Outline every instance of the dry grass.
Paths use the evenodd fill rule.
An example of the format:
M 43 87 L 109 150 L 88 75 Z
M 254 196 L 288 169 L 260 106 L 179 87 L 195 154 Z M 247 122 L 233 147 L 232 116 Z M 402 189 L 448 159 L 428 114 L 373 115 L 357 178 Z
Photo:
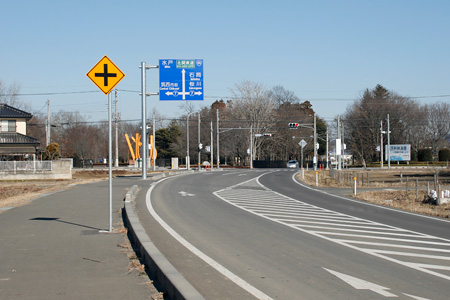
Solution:
M 70 188 L 76 185 L 84 184 L 104 180 L 109 178 L 109 173 L 108 169 L 103 170 L 92 170 L 74 171 L 72 180 L 40 180 L 18 181 L 0 181 L 0 214 L 3 210 L 1 208 L 12 207 L 16 207 L 28 204 L 30 202 L 43 194 L 50 193 L 65 189 Z M 139 172 L 131 172 L 123 170 L 118 170 L 113 172 L 113 176 L 120 176 L 140 174 Z
M 424 170 L 380 170 L 364 171 L 364 173 L 369 174 L 370 181 L 369 188 L 401 188 L 397 190 L 361 191 L 361 188 L 367 188 L 367 181 L 364 182 L 364 187 L 361 183 L 362 173 L 348 171 L 349 173 L 342 176 L 347 176 L 347 183 L 343 180 L 339 183 L 329 175 L 329 171 L 318 171 L 317 175 L 318 179 L 318 187 L 325 187 L 344 188 L 348 189 L 353 187 L 354 182 L 350 181 L 357 175 L 359 179 L 357 190 L 357 195 L 349 194 L 348 196 L 380 205 L 388 206 L 404 210 L 448 219 L 450 216 L 450 205 L 434 205 L 423 202 L 426 194 L 426 181 L 434 183 L 434 170 L 426 169 Z M 297 178 L 312 186 L 316 186 L 316 172 L 312 171 L 305 171 L 303 181 L 300 172 Z M 442 170 L 438 173 L 442 181 L 448 181 L 449 170 Z M 415 187 L 415 177 L 420 178 L 417 197 Z M 414 178 L 408 182 L 409 186 L 408 193 L 406 193 L 406 177 Z M 400 172 L 402 172 L 403 178 L 403 183 L 400 182 Z M 448 186 L 441 186 L 441 190 L 448 189 Z
M 120 233 L 124 236 L 122 242 L 117 246 L 122 249 L 121 252 L 125 253 L 129 260 L 127 274 L 135 273 L 139 276 L 147 277 L 148 276 L 145 269 L 145 265 L 141 263 L 128 238 L 127 235 L 128 230 L 124 227 L 122 222 L 114 229 L 114 233 Z M 154 285 L 152 280 L 145 282 L 145 283 L 151 294 L 151 299 L 156 300 L 164 300 L 163 293 L 159 292 Z

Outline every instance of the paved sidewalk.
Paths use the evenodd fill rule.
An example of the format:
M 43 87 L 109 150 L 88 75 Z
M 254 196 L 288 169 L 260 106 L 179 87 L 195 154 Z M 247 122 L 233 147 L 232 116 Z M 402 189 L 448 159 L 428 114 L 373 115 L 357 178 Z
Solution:
M 148 286 L 149 277 L 138 275 L 137 271 L 129 272 L 129 259 L 123 248 L 119 247 L 127 237 L 122 233 L 99 233 L 99 230 L 109 230 L 109 209 L 108 180 L 97 183 L 77 186 L 39 198 L 28 205 L 12 209 L 0 214 L 0 299 L 46 299 L 151 299 L 152 292 Z M 123 206 L 123 199 L 126 192 L 140 178 L 119 178 L 113 180 L 113 228 L 119 228 L 122 219 L 119 211 Z

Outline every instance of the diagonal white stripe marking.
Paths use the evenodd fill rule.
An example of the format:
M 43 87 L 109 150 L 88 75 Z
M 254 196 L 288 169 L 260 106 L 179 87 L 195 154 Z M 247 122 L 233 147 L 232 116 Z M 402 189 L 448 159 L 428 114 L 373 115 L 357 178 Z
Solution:
M 443 265 L 421 264 L 413 263 L 387 256 L 388 255 L 399 256 L 403 253 L 379 248 L 391 248 L 407 249 L 411 251 L 403 256 L 407 257 L 428 258 L 436 258 L 444 262 L 450 259 L 449 257 L 442 257 L 427 254 L 427 252 L 450 253 L 450 244 L 449 240 L 362 219 L 328 210 L 287 197 L 269 189 L 260 184 L 259 179 L 263 174 L 258 177 L 213 193 L 217 197 L 234 206 L 259 216 L 284 225 L 365 253 L 439 277 L 450 280 L 450 276 L 432 271 L 433 270 L 449 270 L 450 266 Z M 245 190 L 245 186 L 258 186 L 266 190 L 257 192 L 263 192 L 264 198 L 259 199 L 254 190 Z M 356 238 L 353 240 L 333 238 L 338 236 Z M 383 240 L 390 243 L 375 242 L 378 240 Z M 433 248 L 427 247 L 431 245 L 436 246 Z

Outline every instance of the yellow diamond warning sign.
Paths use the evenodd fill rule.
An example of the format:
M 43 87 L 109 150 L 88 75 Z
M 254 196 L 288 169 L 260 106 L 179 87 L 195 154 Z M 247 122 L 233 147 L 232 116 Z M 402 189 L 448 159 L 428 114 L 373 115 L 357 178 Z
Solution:
M 105 95 L 109 94 L 112 89 L 122 80 L 125 75 L 106 55 L 86 74 L 95 84 L 96 84 Z

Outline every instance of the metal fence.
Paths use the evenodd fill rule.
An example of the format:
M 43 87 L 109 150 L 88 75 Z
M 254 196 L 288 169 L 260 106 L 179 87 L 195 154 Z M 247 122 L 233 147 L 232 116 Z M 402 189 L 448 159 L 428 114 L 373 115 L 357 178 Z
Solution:
M 0 161 L 0 172 L 14 173 L 15 174 L 18 172 L 35 173 L 47 171 L 52 171 L 52 161 L 40 161 L 34 160 L 36 161 Z

